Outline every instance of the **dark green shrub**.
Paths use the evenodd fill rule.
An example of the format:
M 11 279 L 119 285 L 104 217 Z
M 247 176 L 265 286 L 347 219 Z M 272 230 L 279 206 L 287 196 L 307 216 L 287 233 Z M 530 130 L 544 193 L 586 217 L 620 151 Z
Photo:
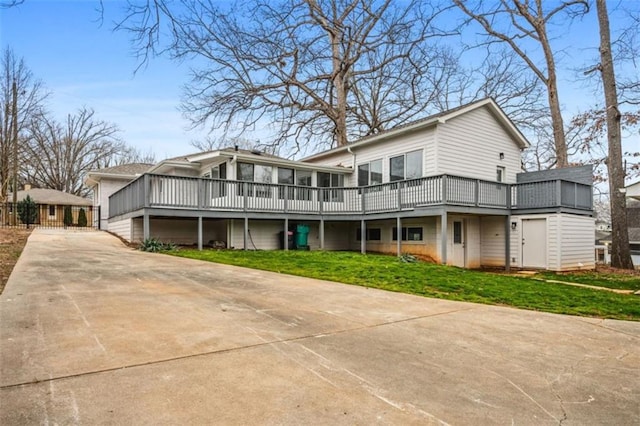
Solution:
M 71 206 L 65 206 L 64 209 L 63 222 L 65 226 L 71 226 L 73 222 L 73 218 L 72 213 Z
M 35 223 L 38 215 L 38 209 L 36 204 L 28 194 L 25 199 L 17 203 L 17 211 L 21 222 L 27 225 Z
M 84 208 L 80 208 L 78 216 L 78 226 L 81 227 L 86 227 L 87 225 L 87 217 Z

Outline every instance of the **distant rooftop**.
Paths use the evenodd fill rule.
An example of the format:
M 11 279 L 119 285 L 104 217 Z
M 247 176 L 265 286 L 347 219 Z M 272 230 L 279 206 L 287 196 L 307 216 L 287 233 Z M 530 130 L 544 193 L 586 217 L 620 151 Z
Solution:
M 91 200 L 78 196 L 53 189 L 35 188 L 30 188 L 32 189 L 21 190 L 17 192 L 17 200 L 21 201 L 27 197 L 27 194 L 37 204 L 62 205 L 90 206 L 93 204 Z M 13 194 L 8 194 L 7 200 L 11 201 L 13 198 Z

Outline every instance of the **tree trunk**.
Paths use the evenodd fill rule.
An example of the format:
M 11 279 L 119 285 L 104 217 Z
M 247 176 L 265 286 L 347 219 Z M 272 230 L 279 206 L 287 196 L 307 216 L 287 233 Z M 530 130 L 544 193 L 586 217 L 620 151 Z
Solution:
M 565 140 L 564 127 L 558 94 L 558 90 L 556 72 L 555 61 L 549 40 L 547 36 L 546 26 L 543 20 L 537 28 L 540 42 L 543 50 L 547 67 L 547 79 L 545 83 L 547 88 L 548 99 L 552 121 L 553 134 L 556 157 L 556 168 L 563 168 L 568 166 L 568 157 L 566 141 Z
M 338 147 L 348 145 L 346 123 L 347 99 L 347 91 L 345 77 L 346 73 L 343 53 L 340 48 L 340 38 L 343 34 L 331 34 L 333 62 L 333 84 L 335 92 L 336 103 L 334 107 L 335 115 L 334 122 L 335 126 L 334 130 L 335 142 Z
M 608 158 L 607 163 L 609 178 L 610 202 L 612 226 L 612 246 L 611 265 L 618 268 L 633 269 L 633 265 L 630 254 L 627 220 L 626 200 L 625 195 L 621 190 L 624 186 L 625 173 L 622 160 L 620 114 L 618 107 L 618 102 L 616 84 L 611 48 L 609 23 L 606 0 L 596 0 L 600 34 L 600 54 L 601 58 L 600 69 L 602 77 L 605 99 L 608 145 Z

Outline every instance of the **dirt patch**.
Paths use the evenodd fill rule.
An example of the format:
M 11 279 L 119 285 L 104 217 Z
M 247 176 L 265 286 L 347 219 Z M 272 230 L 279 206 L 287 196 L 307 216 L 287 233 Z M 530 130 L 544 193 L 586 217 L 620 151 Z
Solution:
M 0 294 L 1 294 L 12 271 L 26 243 L 27 239 L 32 230 L 5 228 L 0 228 Z

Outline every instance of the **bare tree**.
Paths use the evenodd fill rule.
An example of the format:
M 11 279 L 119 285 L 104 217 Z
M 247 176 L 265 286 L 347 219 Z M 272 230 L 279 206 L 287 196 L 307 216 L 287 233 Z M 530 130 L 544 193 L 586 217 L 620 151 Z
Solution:
M 441 71 L 435 62 L 441 52 L 431 46 L 435 38 L 447 34 L 434 24 L 441 10 L 417 0 L 399 3 L 388 0 L 372 2 L 368 0 L 252 0 L 227 7 L 212 0 L 192 0 L 181 2 L 180 8 L 168 0 L 151 0 L 143 4 L 131 3 L 126 17 L 116 28 L 131 31 L 143 62 L 151 55 L 167 53 L 176 59 L 196 58 L 200 67 L 192 70 L 192 81 L 186 88 L 183 110 L 195 125 L 208 125 L 211 129 L 239 135 L 246 130 L 265 129 L 272 134 L 274 145 L 293 140 L 299 148 L 311 139 L 334 145 L 343 145 L 353 138 L 380 131 L 424 113 L 434 95 L 425 74 Z M 159 34 L 170 32 L 170 43 L 163 44 Z
M 42 113 L 44 102 L 48 94 L 40 80 L 36 80 L 22 58 L 18 59 L 10 48 L 6 48 L 2 53 L 0 65 L 0 201 L 5 200 L 8 192 L 11 175 L 17 164 L 14 164 L 14 142 L 13 134 L 15 120 L 15 130 L 19 135 L 23 135 L 28 123 L 34 116 Z M 14 111 L 13 87 L 15 81 L 17 97 L 14 102 L 17 106 Z
M 117 136 L 118 128 L 114 125 L 97 119 L 93 110 L 82 108 L 74 115 L 68 115 L 65 123 L 60 123 L 45 115 L 41 115 L 32 119 L 29 128 L 29 142 L 26 149 L 24 172 L 27 181 L 39 187 L 55 189 L 82 196 L 87 195 L 87 189 L 83 187 L 83 178 L 85 173 L 112 158 L 116 158 L 124 152 L 126 148 L 124 144 Z
M 629 269 L 634 268 L 631 258 L 627 222 L 626 197 L 622 190 L 625 185 L 625 172 L 622 159 L 621 132 L 621 119 L 622 115 L 619 109 L 614 66 L 611 48 L 611 42 L 608 13 L 606 0 L 596 0 L 597 13 L 600 32 L 600 63 L 598 67 L 602 80 L 605 99 L 605 110 L 608 147 L 608 153 L 607 166 L 609 178 L 609 185 L 612 226 L 612 243 L 611 266 Z
M 556 73 L 556 59 L 547 27 L 551 22 L 555 22 L 561 13 L 570 18 L 587 13 L 589 9 L 589 3 L 585 0 L 570 0 L 559 2 L 545 2 L 541 0 L 502 0 L 490 3 L 486 2 L 480 2 L 474 3 L 473 7 L 469 7 L 467 0 L 454 0 L 455 4 L 473 21 L 479 24 L 488 38 L 488 43 L 505 43 L 513 49 L 547 88 L 547 96 L 552 122 L 555 153 L 557 167 L 565 167 L 569 164 L 562 116 L 558 92 L 558 87 Z M 527 44 L 532 42 L 538 45 L 543 53 L 544 61 L 537 61 L 535 56 L 526 49 Z
M 106 156 L 99 159 L 95 164 L 94 169 L 98 169 L 133 163 L 142 163 L 151 165 L 156 163 L 156 155 L 150 150 L 144 152 L 134 147 L 122 144 L 120 151 L 118 153 L 111 156 Z
M 21 4 L 24 3 L 24 0 L 3 0 L 5 1 L 0 1 L 0 9 L 13 7 Z

